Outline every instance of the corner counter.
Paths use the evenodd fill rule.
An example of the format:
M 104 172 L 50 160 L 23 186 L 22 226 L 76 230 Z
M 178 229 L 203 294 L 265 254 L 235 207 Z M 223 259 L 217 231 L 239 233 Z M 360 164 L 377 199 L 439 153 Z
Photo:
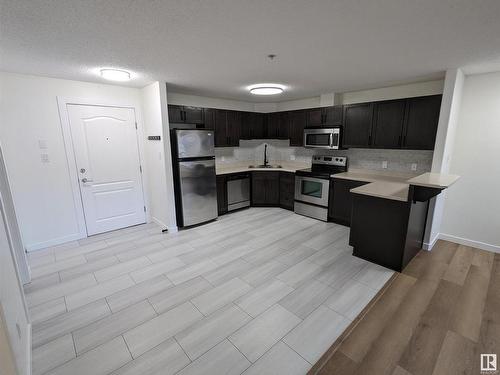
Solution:
M 382 178 L 350 190 L 352 197 L 351 229 L 349 242 L 353 249 L 353 255 L 394 270 L 400 272 L 417 253 L 422 247 L 429 204 L 429 200 L 437 195 L 457 181 L 460 176 L 431 173 L 425 173 L 404 180 L 401 176 L 392 178 L 392 181 Z

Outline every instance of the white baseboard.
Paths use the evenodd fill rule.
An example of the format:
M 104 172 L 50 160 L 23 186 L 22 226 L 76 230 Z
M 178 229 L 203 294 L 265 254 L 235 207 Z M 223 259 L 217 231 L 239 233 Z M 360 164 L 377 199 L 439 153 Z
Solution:
M 160 226 L 167 229 L 169 233 L 174 233 L 178 232 L 178 227 L 176 226 L 169 226 L 162 222 L 162 221 L 155 217 L 151 217 L 152 221 L 159 225 Z
M 500 253 L 500 246 L 495 245 L 469 239 L 456 236 L 442 233 L 440 233 L 438 238 L 452 242 L 453 242 L 467 246 L 478 248 L 480 249 L 497 253 Z
M 425 250 L 431 251 L 435 244 L 439 238 L 439 234 L 437 234 L 429 243 L 425 242 L 422 244 L 422 248 Z
M 26 248 L 27 252 L 30 252 L 42 249 L 53 246 L 59 245 L 64 243 L 73 241 L 85 238 L 85 236 L 83 236 L 79 233 L 78 233 L 66 236 L 57 238 L 42 242 L 26 245 Z

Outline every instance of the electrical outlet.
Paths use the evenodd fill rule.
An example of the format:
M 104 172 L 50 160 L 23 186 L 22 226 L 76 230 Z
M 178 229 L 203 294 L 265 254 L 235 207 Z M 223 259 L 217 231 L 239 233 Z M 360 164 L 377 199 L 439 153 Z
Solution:
M 290 160 L 295 161 L 293 160 L 297 160 L 296 159 L 295 155 L 290 155 Z
M 411 165 L 411 169 L 412 171 L 416 171 L 417 169 L 417 163 L 412 163 Z
M 388 167 L 388 162 L 386 161 L 382 161 L 382 167 L 383 169 L 387 169 Z
M 222 163 L 223 162 L 225 161 L 225 157 L 223 155 L 221 158 Z

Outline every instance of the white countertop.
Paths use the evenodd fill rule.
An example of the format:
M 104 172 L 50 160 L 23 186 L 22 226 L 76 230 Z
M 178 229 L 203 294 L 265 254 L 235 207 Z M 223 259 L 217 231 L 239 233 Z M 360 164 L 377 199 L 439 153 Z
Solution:
M 373 196 L 388 199 L 400 201 L 407 201 L 408 197 L 409 187 L 411 185 L 433 188 L 443 189 L 449 187 L 459 179 L 459 176 L 434 173 L 414 174 L 381 171 L 359 170 L 351 170 L 347 172 L 333 175 L 331 177 L 335 179 L 344 179 L 368 182 L 368 184 L 349 190 L 353 193 Z
M 409 184 L 399 182 L 379 181 L 375 181 L 362 186 L 357 187 L 350 190 L 353 193 L 372 196 L 382 198 L 406 202 L 408 198 Z
M 331 175 L 332 178 L 345 179 L 358 181 L 371 182 L 381 181 L 396 182 L 405 182 L 409 179 L 416 177 L 418 174 L 403 173 L 399 172 L 383 171 L 368 170 L 358 169 L 349 169 L 349 172 L 340 173 Z
M 281 168 L 249 168 L 250 165 L 258 165 L 263 163 L 261 162 L 256 162 L 234 163 L 220 164 L 216 165 L 216 174 L 219 175 L 235 173 L 257 171 L 277 171 L 290 172 L 294 173 L 296 170 L 310 168 L 310 164 L 303 163 L 283 162 L 277 161 L 273 161 L 268 164 L 275 165 L 281 165 Z
M 461 176 L 455 175 L 449 175 L 437 173 L 425 173 L 410 179 L 407 182 L 412 185 L 427 187 L 434 188 L 439 188 L 443 189 L 448 187 L 455 183 Z

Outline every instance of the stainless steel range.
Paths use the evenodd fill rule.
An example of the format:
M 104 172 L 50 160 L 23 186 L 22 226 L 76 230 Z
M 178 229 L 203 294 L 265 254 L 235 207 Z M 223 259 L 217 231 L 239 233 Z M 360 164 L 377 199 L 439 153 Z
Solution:
M 294 209 L 295 213 L 315 218 L 320 220 L 327 221 L 328 217 L 328 208 L 330 185 L 330 178 L 332 174 L 347 172 L 347 157 L 329 156 L 313 156 L 312 161 L 312 167 L 309 169 L 297 170 L 295 180 L 295 198 Z

